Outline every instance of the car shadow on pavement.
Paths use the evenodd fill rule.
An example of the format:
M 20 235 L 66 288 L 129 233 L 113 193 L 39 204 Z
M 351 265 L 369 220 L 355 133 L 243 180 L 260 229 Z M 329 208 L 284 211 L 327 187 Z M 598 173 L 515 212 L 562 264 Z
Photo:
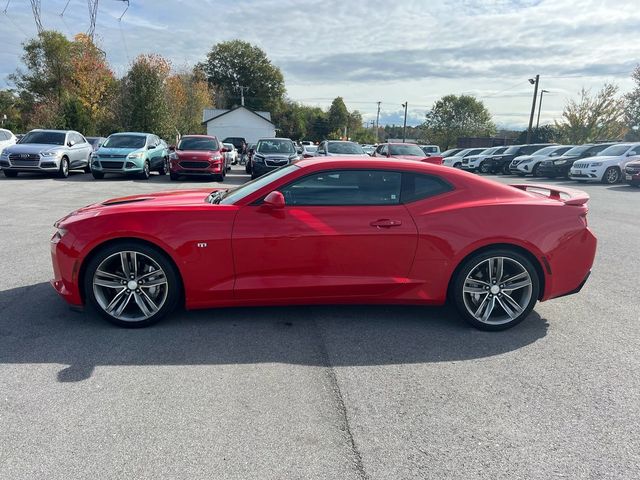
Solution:
M 316 366 L 367 366 L 393 364 L 462 361 L 504 354 L 532 344 L 546 335 L 548 323 L 534 312 L 520 325 L 504 332 L 482 332 L 467 326 L 452 309 L 445 307 L 389 306 L 324 306 L 215 309 L 189 312 L 180 311 L 156 325 L 145 329 L 125 329 L 113 326 L 92 311 L 72 312 L 46 282 L 0 292 L 0 364 L 40 363 L 64 365 L 57 375 L 59 382 L 74 382 L 89 379 L 98 366 L 139 365 L 194 365 L 280 363 Z
M 640 188 L 626 184 L 617 184 L 619 185 L 614 185 L 607 187 L 607 189 L 616 192 L 640 192 Z

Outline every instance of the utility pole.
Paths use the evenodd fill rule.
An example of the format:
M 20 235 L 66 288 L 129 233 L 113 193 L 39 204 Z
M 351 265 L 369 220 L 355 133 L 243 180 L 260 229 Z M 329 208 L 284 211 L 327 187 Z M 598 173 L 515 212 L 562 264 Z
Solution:
M 536 101 L 539 82 L 539 75 L 537 74 L 534 79 L 529 79 L 529 83 L 533 84 L 535 85 L 531 111 L 529 124 L 528 126 L 526 143 L 529 144 L 531 141 L 531 136 L 533 120 L 535 112 Z
M 376 132 L 376 142 L 379 142 L 379 119 L 380 113 L 381 101 L 378 101 L 377 104 L 377 114 L 375 124 Z
M 408 102 L 406 102 L 401 105 L 404 107 L 404 116 L 403 135 L 403 143 L 405 143 L 406 139 L 406 128 L 407 114 Z
M 537 118 L 536 127 L 536 131 L 538 130 L 539 126 L 540 117 L 542 102 L 544 93 L 550 93 L 549 91 L 542 89 L 541 92 L 539 103 Z
M 248 87 L 237 85 L 237 87 L 240 91 L 241 97 L 241 106 L 245 107 L 244 92 L 245 90 L 249 91 L 249 87 Z

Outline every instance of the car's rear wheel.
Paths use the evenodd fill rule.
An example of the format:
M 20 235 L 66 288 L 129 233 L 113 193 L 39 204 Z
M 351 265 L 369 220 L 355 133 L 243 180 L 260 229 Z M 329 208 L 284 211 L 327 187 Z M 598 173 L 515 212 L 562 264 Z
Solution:
M 69 175 L 69 161 L 67 157 L 62 157 L 57 174 L 58 178 L 67 178 Z
M 145 161 L 143 167 L 143 168 L 140 174 L 140 178 L 146 180 L 150 178 L 150 165 L 148 161 Z
M 2 170 L 5 176 L 9 178 L 13 178 L 17 177 L 19 172 L 15 171 L 7 170 Z
M 509 168 L 509 164 L 507 161 L 502 167 L 502 173 L 506 175 L 510 175 L 511 173 Z
M 484 330 L 503 330 L 518 324 L 528 316 L 535 304 L 539 294 L 540 282 L 537 271 L 529 259 L 518 252 L 504 249 L 496 249 L 477 254 L 466 260 L 458 271 L 454 280 L 452 294 L 456 307 L 465 320 L 475 327 Z
M 174 266 L 163 253 L 151 246 L 136 242 L 124 242 L 115 244 L 101 250 L 90 259 L 85 272 L 84 281 L 84 291 L 89 302 L 104 318 L 117 325 L 132 328 L 148 326 L 162 319 L 176 307 L 181 292 L 179 278 Z
M 616 167 L 608 167 L 605 172 L 602 179 L 603 183 L 610 184 L 615 184 L 619 182 L 621 178 L 620 170 Z
M 490 170 L 490 166 L 489 166 L 488 162 L 484 161 L 480 164 L 478 171 L 483 174 L 488 174 Z

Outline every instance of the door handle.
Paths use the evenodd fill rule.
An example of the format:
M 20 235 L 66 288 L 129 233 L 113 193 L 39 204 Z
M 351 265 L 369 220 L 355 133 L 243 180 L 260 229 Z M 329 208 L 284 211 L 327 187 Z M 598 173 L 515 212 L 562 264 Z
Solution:
M 400 220 L 382 219 L 381 219 L 374 221 L 370 222 L 370 225 L 374 227 L 381 228 L 388 228 L 400 226 L 402 225 L 402 221 Z

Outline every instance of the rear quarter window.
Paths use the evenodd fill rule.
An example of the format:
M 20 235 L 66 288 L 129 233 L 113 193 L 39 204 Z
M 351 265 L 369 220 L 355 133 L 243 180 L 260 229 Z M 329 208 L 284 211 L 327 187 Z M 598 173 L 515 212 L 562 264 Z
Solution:
M 408 203 L 436 196 L 453 190 L 453 186 L 444 180 L 436 176 L 419 174 L 408 173 L 403 175 L 401 195 L 401 203 Z

